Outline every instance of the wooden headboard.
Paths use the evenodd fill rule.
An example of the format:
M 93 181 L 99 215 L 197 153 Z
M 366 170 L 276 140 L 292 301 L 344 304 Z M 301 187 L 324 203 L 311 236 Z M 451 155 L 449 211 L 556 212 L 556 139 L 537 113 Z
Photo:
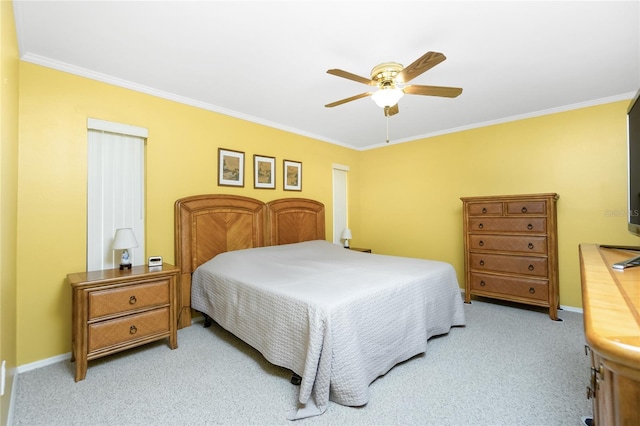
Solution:
M 267 203 L 267 245 L 279 245 L 320 239 L 325 240 L 325 227 L 324 204 L 313 200 L 298 198 L 285 198 L 272 201 Z
M 248 197 L 219 194 L 208 194 L 181 198 L 175 202 L 175 261 L 180 270 L 178 292 L 178 325 L 182 328 L 191 324 L 191 275 L 198 266 L 221 253 L 229 251 L 272 245 L 286 244 L 325 238 L 325 224 L 324 205 L 317 201 L 301 198 L 284 198 L 267 203 Z

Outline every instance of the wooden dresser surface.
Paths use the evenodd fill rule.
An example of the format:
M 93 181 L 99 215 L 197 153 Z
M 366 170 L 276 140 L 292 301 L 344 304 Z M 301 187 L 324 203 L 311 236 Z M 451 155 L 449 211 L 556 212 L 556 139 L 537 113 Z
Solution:
M 637 255 L 637 252 L 625 250 L 600 248 L 598 245 L 580 244 L 583 302 L 586 340 L 593 349 L 608 355 L 612 359 L 640 370 L 640 267 L 617 270 L 610 267 L 615 263 Z
M 637 252 L 628 250 L 604 248 L 594 244 L 580 244 L 580 256 L 585 337 L 591 352 L 591 378 L 587 394 L 589 398 L 593 398 L 594 425 L 619 426 L 640 425 L 640 267 L 619 270 L 612 268 L 612 264 L 637 256 Z

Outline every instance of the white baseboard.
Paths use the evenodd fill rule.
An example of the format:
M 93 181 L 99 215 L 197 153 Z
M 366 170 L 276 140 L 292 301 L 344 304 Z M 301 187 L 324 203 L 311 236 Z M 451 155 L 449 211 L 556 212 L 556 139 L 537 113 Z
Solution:
M 560 305 L 560 309 L 565 311 L 578 313 L 583 314 L 583 309 L 581 308 L 563 305 Z M 465 294 L 465 290 L 461 288 L 460 290 L 461 296 L 464 300 Z
M 14 377 L 18 377 L 18 374 L 33 370 L 44 367 L 63 361 L 71 359 L 71 352 L 67 352 L 69 353 L 59 355 L 19 366 L 16 369 L 16 374 Z M 200 316 L 195 316 L 192 320 L 192 324 L 202 322 L 204 321 L 204 317 Z
M 15 403 L 17 390 L 17 385 L 18 377 L 17 368 L 13 375 L 12 382 L 11 391 L 9 395 L 10 398 L 8 411 L 7 416 L 7 426 L 13 426 L 13 415 L 15 407 Z
M 45 359 L 31 363 L 18 366 L 16 370 L 18 374 L 36 369 L 54 364 L 65 360 L 69 360 L 71 357 L 71 352 L 64 354 Z
M 581 308 L 568 306 L 564 305 L 560 305 L 560 309 L 570 312 L 573 312 L 583 314 L 583 309 Z

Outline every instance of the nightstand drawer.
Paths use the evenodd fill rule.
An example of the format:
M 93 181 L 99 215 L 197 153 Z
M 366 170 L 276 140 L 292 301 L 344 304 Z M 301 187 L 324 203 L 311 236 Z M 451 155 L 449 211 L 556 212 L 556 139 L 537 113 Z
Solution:
M 89 354 L 97 350 L 132 341 L 142 339 L 149 336 L 164 333 L 169 333 L 170 329 L 170 312 L 169 307 L 165 307 L 159 309 L 96 323 L 88 325 L 88 350 Z
M 143 282 L 140 284 L 133 284 L 128 286 L 90 292 L 88 296 L 88 318 L 89 320 L 139 309 L 162 305 L 168 305 L 170 300 L 170 279 L 159 279 L 161 280 Z

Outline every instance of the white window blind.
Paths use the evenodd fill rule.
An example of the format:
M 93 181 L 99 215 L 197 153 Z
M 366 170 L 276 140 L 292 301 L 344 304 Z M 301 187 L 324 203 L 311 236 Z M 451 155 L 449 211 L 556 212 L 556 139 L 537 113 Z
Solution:
M 349 166 L 334 164 L 333 167 L 333 242 L 336 244 L 342 244 L 341 237 L 343 230 L 348 227 L 348 216 L 347 193 L 347 175 L 349 170 Z
M 111 249 L 116 228 L 132 228 L 139 246 L 129 251 L 132 265 L 140 265 L 146 263 L 145 255 L 144 168 L 144 145 L 148 134 L 147 129 L 94 119 L 88 119 L 88 148 L 87 271 L 119 267 L 121 251 Z

